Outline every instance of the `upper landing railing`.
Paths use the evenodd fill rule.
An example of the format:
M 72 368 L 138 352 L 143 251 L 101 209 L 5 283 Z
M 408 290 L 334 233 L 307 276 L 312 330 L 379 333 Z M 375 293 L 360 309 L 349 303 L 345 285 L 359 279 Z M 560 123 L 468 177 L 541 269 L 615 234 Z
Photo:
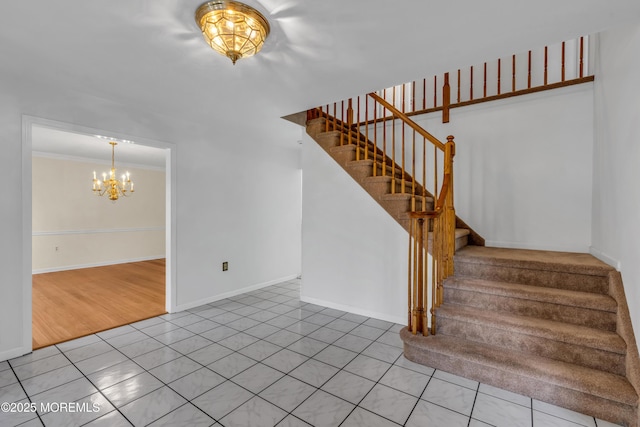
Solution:
M 444 124 L 449 122 L 449 110 L 454 108 L 551 89 L 593 81 L 594 77 L 590 73 L 589 50 L 589 36 L 583 36 L 578 38 L 479 64 L 438 75 L 394 86 L 377 92 L 380 96 L 398 106 L 404 106 L 404 113 L 409 116 L 442 111 Z

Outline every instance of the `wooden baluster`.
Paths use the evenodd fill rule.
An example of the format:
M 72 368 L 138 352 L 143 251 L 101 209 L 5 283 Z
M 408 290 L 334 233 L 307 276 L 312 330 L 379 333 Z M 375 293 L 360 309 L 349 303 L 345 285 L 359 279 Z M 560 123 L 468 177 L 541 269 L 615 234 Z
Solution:
M 352 145 L 352 133 L 353 117 L 353 113 L 352 98 L 348 98 L 347 117 L 347 123 L 348 141 L 348 145 Z
M 484 65 L 483 78 L 483 97 L 486 98 L 487 96 L 487 64 L 485 61 Z
M 392 121 L 391 125 L 392 139 L 391 151 L 392 159 L 392 175 L 391 193 L 395 195 L 396 189 L 396 166 L 395 145 L 396 147 L 395 138 L 395 121 L 396 117 L 395 114 L 392 114 Z M 392 103 L 391 103 L 394 108 L 396 107 L 396 86 L 394 86 L 392 90 Z
M 411 210 L 414 211 L 416 210 L 416 184 L 417 180 L 416 173 L 416 132 L 417 131 L 413 130 L 412 139 L 412 171 L 411 176 L 413 177 L 412 196 L 412 201 Z M 415 81 L 412 87 L 412 96 L 415 100 Z
M 329 114 L 329 106 L 327 103 L 326 108 L 325 125 L 325 132 L 328 132 L 329 130 L 330 115 Z
M 528 52 L 528 88 L 531 88 L 531 80 L 532 62 L 532 52 L 530 49 Z
M 426 109 L 426 78 L 424 78 L 423 81 L 423 97 L 422 108 L 423 110 Z
M 415 112 L 416 111 L 415 94 L 416 81 L 414 80 L 412 83 L 412 90 L 411 97 L 410 110 L 411 112 Z
M 516 54 L 512 55 L 512 91 L 513 93 L 516 89 Z
M 579 78 L 583 78 L 584 73 L 583 72 L 584 66 L 583 62 L 584 48 L 584 37 L 580 37 L 579 48 Z
M 411 307 L 411 331 L 415 336 L 418 332 L 418 320 L 416 317 L 416 313 L 417 309 L 416 304 L 416 299 L 418 279 L 418 228 L 421 226 L 418 224 L 418 220 L 416 217 L 415 222 L 413 245 L 413 277 L 411 293 L 411 298 L 412 302 Z
M 445 73 L 444 77 L 443 96 L 443 110 L 442 123 L 449 123 L 449 116 L 450 94 L 449 77 L 449 73 Z
M 412 189 L 411 210 L 416 212 L 416 185 L 417 181 L 416 172 L 416 132 L 417 131 L 413 130 L 412 135 L 412 171 L 411 175 L 413 179 L 412 180 Z
M 436 200 L 437 202 L 438 196 L 438 188 L 439 190 L 438 183 L 438 156 L 437 158 L 438 153 L 438 149 L 435 145 L 434 148 L 434 204 Z
M 369 103 L 368 96 L 364 95 L 365 107 L 365 118 L 364 122 L 365 128 L 365 140 L 364 144 L 365 156 L 365 160 L 368 160 L 369 144 L 369 136 L 368 132 L 369 124 L 368 125 L 369 117 L 369 111 L 368 107 Z M 375 127 L 375 123 L 374 121 L 374 125 Z
M 401 194 L 405 194 L 406 190 L 405 177 L 405 131 L 406 125 L 402 122 L 401 145 L 401 171 L 402 175 L 401 186 Z M 405 84 L 403 84 L 402 89 L 402 99 L 401 112 L 405 114 Z
M 500 95 L 501 93 L 501 59 L 498 59 L 498 63 L 497 82 L 497 94 Z
M 377 100 L 374 99 L 373 106 L 374 127 L 373 129 L 374 133 L 373 140 L 373 176 L 377 176 L 377 155 L 378 151 L 377 144 L 377 113 L 378 109 Z
M 428 310 L 429 306 L 428 297 L 429 293 L 428 284 L 428 266 L 427 262 L 428 258 L 428 251 L 429 239 L 428 235 L 429 231 L 429 223 L 431 222 L 431 218 L 426 218 L 423 223 L 424 231 L 423 250 L 421 256 L 421 264 L 423 267 L 423 274 L 421 283 L 422 295 L 422 318 L 421 322 L 422 326 L 422 332 L 423 336 L 429 336 L 428 317 Z
M 423 294 L 424 271 L 423 254 L 424 232 L 424 219 L 419 217 L 418 221 L 416 234 L 417 246 L 417 268 L 416 287 L 415 298 L 417 305 L 415 315 L 416 326 L 414 328 L 416 331 L 423 332 L 423 327 L 422 323 L 423 315 L 423 310 L 422 303 L 423 299 L 422 292 Z
M 544 53 L 544 85 L 546 86 L 548 82 L 548 46 L 545 46 Z
M 360 154 L 361 150 L 360 143 L 360 129 L 359 131 L 360 125 L 360 96 L 357 97 L 356 118 L 356 125 L 354 129 L 355 136 L 356 152 L 356 160 L 360 160 L 361 156 Z
M 344 145 L 344 126 L 345 122 L 344 113 L 344 101 L 345 100 L 341 101 L 341 118 L 340 116 L 341 125 L 340 140 L 340 144 L 341 146 Z
M 427 211 L 426 204 L 426 199 L 427 195 L 426 190 L 427 185 L 426 178 L 426 166 L 427 162 L 426 147 L 426 139 L 423 135 L 422 153 L 423 151 L 422 168 L 423 168 L 422 173 L 422 185 L 423 189 L 422 194 L 422 211 Z
M 337 104 L 335 101 L 333 107 L 333 129 L 331 130 L 337 130 Z
M 433 107 L 436 108 L 437 106 L 437 76 L 434 76 L 434 102 Z
M 457 103 L 460 103 L 461 101 L 461 71 L 459 68 L 457 71 Z
M 436 335 L 436 303 L 438 296 L 438 276 L 440 268 L 440 263 L 439 256 L 440 248 L 435 237 L 440 234 L 440 224 L 439 217 L 436 217 L 433 221 L 432 243 L 431 248 L 431 306 L 429 310 L 431 313 L 431 335 Z
M 561 81 L 564 82 L 565 80 L 565 43 L 563 40 L 562 44 L 561 55 L 562 55 L 561 62 Z
M 414 227 L 415 219 L 411 217 L 410 221 L 409 236 L 408 259 L 408 299 L 408 317 L 407 324 L 409 330 L 412 330 L 411 314 L 412 310 L 412 280 L 415 274 L 414 272 L 412 275 L 412 269 L 415 265 L 415 262 L 411 263 L 414 258 L 413 252 L 413 245 Z
M 387 163 L 386 156 L 387 152 L 386 147 L 386 106 L 383 105 L 383 120 L 382 124 L 383 134 L 383 145 L 382 149 L 383 153 L 382 166 L 382 176 L 386 176 L 386 169 Z M 383 98 L 386 102 L 386 89 L 384 89 L 383 92 Z
M 470 68 L 470 100 L 473 100 L 473 71 L 474 67 L 472 65 Z
M 413 112 L 415 112 L 417 110 L 415 106 L 416 87 L 416 82 L 414 80 L 412 87 L 412 97 L 414 101 L 413 102 Z

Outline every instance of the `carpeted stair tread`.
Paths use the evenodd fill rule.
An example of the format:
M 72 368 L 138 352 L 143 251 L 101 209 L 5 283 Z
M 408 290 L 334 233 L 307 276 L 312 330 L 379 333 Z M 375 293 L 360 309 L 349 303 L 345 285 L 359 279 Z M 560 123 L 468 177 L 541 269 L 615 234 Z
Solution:
M 450 288 L 520 299 L 591 309 L 615 313 L 617 309 L 617 303 L 613 298 L 607 295 L 577 291 L 544 287 L 474 278 L 458 277 L 453 276 L 446 280 L 444 284 L 445 288 Z
M 490 312 L 476 308 L 445 303 L 437 309 L 436 314 L 439 319 L 451 318 L 492 328 L 507 331 L 511 333 L 527 335 L 586 347 L 621 354 L 626 354 L 626 345 L 623 339 L 614 332 L 545 319 L 515 315 L 504 313 Z
M 636 408 L 638 404 L 638 396 L 629 382 L 624 377 L 585 367 L 493 346 L 476 343 L 450 336 L 440 335 L 424 337 L 420 335 L 413 335 L 405 329 L 400 332 L 405 344 L 424 351 L 439 353 L 456 360 L 471 362 L 509 373 L 516 377 L 525 377 L 537 382 L 548 383 Z
M 497 266 L 502 266 L 550 271 L 557 271 L 567 273 L 575 273 L 602 276 L 606 276 L 613 268 L 589 254 L 581 253 L 547 251 L 520 249 L 468 246 L 456 254 L 456 261 L 480 264 L 487 264 Z

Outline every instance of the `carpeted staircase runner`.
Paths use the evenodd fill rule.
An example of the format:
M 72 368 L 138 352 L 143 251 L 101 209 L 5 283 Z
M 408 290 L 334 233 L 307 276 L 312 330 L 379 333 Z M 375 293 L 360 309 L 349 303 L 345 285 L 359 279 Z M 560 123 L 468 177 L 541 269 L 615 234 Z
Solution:
M 638 394 L 626 377 L 627 345 L 618 332 L 617 302 L 609 293 L 611 267 L 586 254 L 466 246 L 455 254 L 455 274 L 444 282 L 444 304 L 437 311 L 437 334 L 433 336 L 412 335 L 406 328 L 400 333 L 405 344 L 405 356 L 410 360 L 606 420 L 631 426 L 638 426 Z

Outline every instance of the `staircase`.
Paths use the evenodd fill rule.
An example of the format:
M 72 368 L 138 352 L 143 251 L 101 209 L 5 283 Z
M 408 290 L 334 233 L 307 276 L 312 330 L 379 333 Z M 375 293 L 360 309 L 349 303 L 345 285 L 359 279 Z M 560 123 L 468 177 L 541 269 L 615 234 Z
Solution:
M 326 126 L 326 118 L 317 118 L 308 121 L 306 129 L 308 134 L 357 182 L 406 230 L 409 231 L 410 223 L 409 213 L 413 211 L 431 211 L 434 206 L 434 200 L 432 194 L 423 189 L 422 185 L 407 173 L 402 174 L 402 168 L 359 132 L 338 129 L 333 131 L 333 124 Z M 461 248 L 469 244 L 484 245 L 484 240 L 460 219 L 456 217 L 456 235 L 455 248 Z M 351 144 L 344 144 L 347 134 L 351 132 Z M 374 157 L 376 167 L 374 176 Z M 425 197 L 413 195 L 422 195 L 424 191 Z
M 406 328 L 401 332 L 405 355 L 410 360 L 599 418 L 629 426 L 638 426 L 638 394 L 626 376 L 632 370 L 634 339 L 627 336 L 628 344 L 619 333 L 627 328 L 626 302 L 615 300 L 623 292 L 617 271 L 588 254 L 567 253 L 469 246 L 458 251 L 454 259 L 454 275 L 444 281 L 444 302 L 436 311 L 438 322 L 437 335 L 414 335 Z
M 455 217 L 455 251 L 453 272 L 438 278 L 433 297 L 435 312 L 429 333 L 426 299 L 426 266 L 413 271 L 422 275 L 415 281 L 410 280 L 410 325 L 418 323 L 417 334 L 411 326 L 401 331 L 405 357 L 413 361 L 602 419 L 628 426 L 639 427 L 638 392 L 640 388 L 640 363 L 619 272 L 588 254 L 566 253 L 484 247 L 484 240 L 461 220 Z M 374 144 L 350 121 L 341 123 L 326 112 L 324 117 L 311 118 L 307 123 L 307 133 L 403 227 L 414 237 L 416 213 L 423 215 L 434 210 L 434 196 L 380 148 L 380 143 Z M 417 251 L 431 250 L 432 225 L 425 224 L 423 234 L 414 241 L 426 241 Z

